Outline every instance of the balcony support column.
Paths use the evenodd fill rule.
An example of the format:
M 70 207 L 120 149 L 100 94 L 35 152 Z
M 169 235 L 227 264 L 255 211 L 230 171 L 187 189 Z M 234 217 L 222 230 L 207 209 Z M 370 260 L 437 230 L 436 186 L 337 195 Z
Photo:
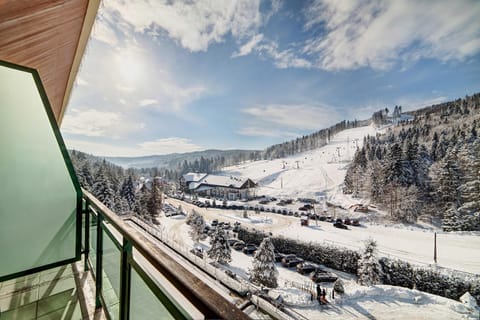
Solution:
M 95 279 L 96 291 L 96 300 L 95 305 L 96 309 L 100 308 L 102 307 L 101 294 L 102 289 L 103 267 L 103 231 L 102 226 L 104 218 L 102 214 L 97 214 L 97 231 L 96 229 L 97 236 L 97 242 L 96 265 L 96 275 Z
M 131 242 L 124 237 L 121 255 L 121 266 L 120 293 L 120 320 L 129 320 L 130 308 L 131 277 L 131 265 L 129 261 L 132 257 L 132 246 Z
M 85 208 L 84 212 L 85 216 L 85 235 L 84 256 L 84 271 L 87 272 L 89 271 L 89 264 L 88 264 L 90 248 L 90 204 L 88 199 L 85 199 Z

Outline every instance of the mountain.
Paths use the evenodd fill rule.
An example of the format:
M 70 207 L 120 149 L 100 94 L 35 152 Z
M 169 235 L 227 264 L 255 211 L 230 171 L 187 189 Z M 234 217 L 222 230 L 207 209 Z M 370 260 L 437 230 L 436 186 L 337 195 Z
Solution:
M 150 168 L 155 167 L 159 168 L 174 169 L 186 161 L 192 163 L 196 160 L 200 161 L 201 158 L 208 159 L 223 159 L 227 164 L 230 163 L 239 162 L 248 159 L 249 155 L 259 151 L 253 150 L 240 150 L 236 149 L 232 150 L 219 150 L 212 149 L 208 150 L 184 153 L 177 153 L 162 155 L 157 155 L 137 157 L 106 157 L 105 159 L 117 165 L 127 168 Z

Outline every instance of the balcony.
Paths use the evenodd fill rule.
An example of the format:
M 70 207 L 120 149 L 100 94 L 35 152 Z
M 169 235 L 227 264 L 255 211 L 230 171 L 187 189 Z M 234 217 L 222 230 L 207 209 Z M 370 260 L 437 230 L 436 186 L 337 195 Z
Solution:
M 205 281 L 206 274 L 196 271 L 165 245 L 154 241 L 119 217 L 86 191 L 80 188 L 39 76 L 35 70 L 0 61 L 0 104 L 2 108 L 0 143 L 2 154 L 0 158 L 0 177 L 2 184 L 0 195 L 0 284 L 0 319 L 240 319 L 248 318 L 223 291 Z

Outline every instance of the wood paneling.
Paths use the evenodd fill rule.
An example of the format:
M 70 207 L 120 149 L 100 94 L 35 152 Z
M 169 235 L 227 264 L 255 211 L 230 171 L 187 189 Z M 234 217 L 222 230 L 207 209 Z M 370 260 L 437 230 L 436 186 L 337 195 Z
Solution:
M 62 107 L 70 74 L 82 28 L 89 0 L 0 0 L 0 59 L 13 63 L 37 69 L 41 78 L 57 121 L 59 120 L 62 113 Z

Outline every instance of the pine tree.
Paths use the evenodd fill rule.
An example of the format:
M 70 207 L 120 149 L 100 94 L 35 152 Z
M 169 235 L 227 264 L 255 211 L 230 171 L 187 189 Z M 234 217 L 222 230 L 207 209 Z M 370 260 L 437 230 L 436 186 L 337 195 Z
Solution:
M 131 175 L 127 178 L 129 179 L 124 179 L 121 189 L 121 197 L 125 199 L 128 205 L 129 209 L 130 210 L 134 210 L 134 208 L 136 200 L 135 189 L 132 176 Z
M 278 272 L 276 268 L 275 261 L 274 247 L 270 237 L 265 237 L 259 247 L 254 256 L 253 263 L 253 267 L 250 272 L 250 281 L 257 284 L 265 286 L 271 288 L 276 288 L 278 285 L 277 278 L 278 280 Z
M 358 268 L 357 272 L 358 276 L 358 280 L 360 284 L 369 286 L 381 283 L 382 271 L 381 266 L 378 260 L 377 255 L 377 242 L 370 238 L 365 241 L 365 248 L 358 262 Z
M 203 216 L 199 214 L 195 211 L 193 210 L 191 214 L 190 231 L 189 233 L 192 239 L 197 244 L 200 240 L 204 240 L 206 238 L 206 234 L 203 232 L 205 228 L 205 222 Z
M 114 199 L 115 195 L 113 190 L 111 186 L 111 183 L 106 173 L 106 168 L 104 163 L 100 167 L 96 175 L 94 184 L 92 190 L 93 195 L 100 201 L 110 209 L 114 210 Z
M 160 213 L 162 209 L 163 201 L 162 194 L 160 188 L 160 184 L 157 178 L 153 178 L 152 185 L 149 191 L 149 195 L 147 199 L 146 206 L 147 213 L 152 217 L 158 216 Z
M 228 264 L 231 260 L 231 250 L 228 244 L 225 232 L 222 228 L 217 228 L 214 234 L 211 242 L 211 246 L 207 253 L 209 257 L 217 263 L 224 264 Z

